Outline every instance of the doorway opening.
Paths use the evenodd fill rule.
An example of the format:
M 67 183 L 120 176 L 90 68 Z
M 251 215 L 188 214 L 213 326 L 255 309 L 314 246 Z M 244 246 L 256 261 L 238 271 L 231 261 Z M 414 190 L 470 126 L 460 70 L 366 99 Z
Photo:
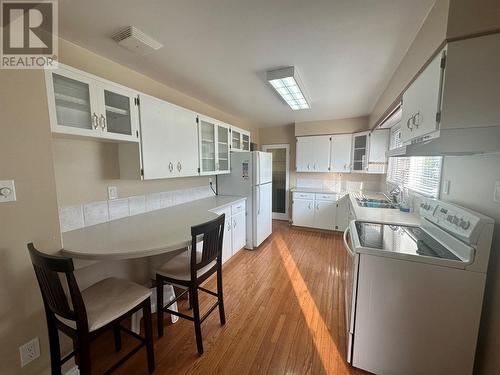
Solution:
M 272 145 L 263 145 L 262 148 L 263 151 L 272 153 L 272 211 L 273 219 L 284 220 L 289 220 L 289 174 L 290 152 L 290 148 L 289 144 L 274 144 Z

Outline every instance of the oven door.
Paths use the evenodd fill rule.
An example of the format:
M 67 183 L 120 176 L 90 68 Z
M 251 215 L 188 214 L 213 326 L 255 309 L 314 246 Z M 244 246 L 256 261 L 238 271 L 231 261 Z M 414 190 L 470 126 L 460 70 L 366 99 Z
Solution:
M 352 357 L 354 333 L 355 310 L 358 272 L 359 255 L 352 249 L 351 230 L 356 230 L 352 221 L 344 233 L 344 246 L 346 251 L 345 264 L 345 281 L 344 286 L 346 323 L 347 353 L 347 362 L 352 363 Z

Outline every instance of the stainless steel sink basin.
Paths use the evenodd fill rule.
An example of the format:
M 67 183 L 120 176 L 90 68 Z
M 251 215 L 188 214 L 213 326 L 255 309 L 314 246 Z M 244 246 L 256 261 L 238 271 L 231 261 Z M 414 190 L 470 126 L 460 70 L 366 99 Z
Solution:
M 355 198 L 359 206 L 363 207 L 374 208 L 381 208 L 398 209 L 399 205 L 394 203 L 387 199 L 368 198 L 363 195 L 360 196 Z

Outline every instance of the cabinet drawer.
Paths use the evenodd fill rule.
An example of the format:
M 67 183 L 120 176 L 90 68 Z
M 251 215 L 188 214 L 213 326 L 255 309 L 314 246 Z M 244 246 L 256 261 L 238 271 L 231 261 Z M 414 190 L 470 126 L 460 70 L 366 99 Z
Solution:
M 231 211 L 232 215 L 234 215 L 243 211 L 245 211 L 245 207 L 246 203 L 245 201 L 242 201 L 232 205 L 231 207 Z
M 220 215 L 225 214 L 226 220 L 227 222 L 231 216 L 231 207 L 229 206 L 225 207 L 224 207 L 212 210 L 210 211 L 220 216 Z
M 315 194 L 315 198 L 316 200 L 331 201 L 336 201 L 337 199 L 337 194 L 325 193 L 317 193 Z
M 297 192 L 293 192 L 293 199 L 314 199 L 314 193 L 309 193 Z

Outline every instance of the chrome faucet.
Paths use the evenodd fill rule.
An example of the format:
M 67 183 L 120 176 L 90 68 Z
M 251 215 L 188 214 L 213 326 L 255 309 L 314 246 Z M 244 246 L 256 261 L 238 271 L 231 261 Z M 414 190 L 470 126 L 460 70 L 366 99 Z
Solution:
M 401 190 L 399 186 L 395 186 L 394 188 L 390 190 L 389 194 L 392 199 L 393 203 L 398 203 L 397 196 L 401 194 Z

